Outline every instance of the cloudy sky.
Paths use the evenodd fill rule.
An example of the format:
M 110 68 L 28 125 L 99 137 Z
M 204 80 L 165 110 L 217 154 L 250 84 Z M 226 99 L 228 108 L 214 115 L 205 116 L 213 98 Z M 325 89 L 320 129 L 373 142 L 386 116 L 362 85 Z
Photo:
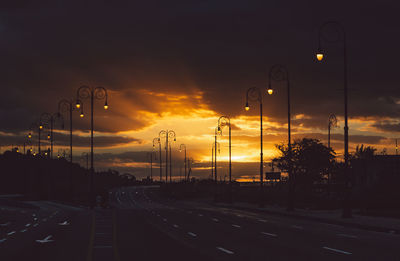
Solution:
M 346 29 L 348 60 L 350 152 L 359 144 L 371 145 L 390 154 L 395 152 L 394 140 L 400 131 L 398 73 L 400 33 L 396 1 L 265 1 L 150 1 L 113 4 L 109 1 L 37 1 L 33 4 L 26 1 L 13 1 L 0 7 L 0 89 L 0 143 L 3 151 L 13 145 L 22 145 L 30 128 L 43 112 L 56 113 L 60 99 L 76 99 L 76 92 L 81 85 L 102 86 L 108 90 L 109 111 L 103 109 L 104 100 L 96 100 L 94 108 L 95 118 L 95 148 L 97 169 L 112 168 L 141 177 L 149 174 L 146 152 L 152 151 L 152 139 L 158 136 L 160 130 L 174 130 L 178 139 L 173 145 L 175 176 L 179 173 L 183 155 L 177 149 L 181 143 L 187 144 L 188 155 L 194 159 L 193 174 L 199 177 L 208 177 L 214 131 L 220 115 L 231 116 L 233 151 L 233 174 L 235 178 L 257 175 L 257 163 L 259 156 L 259 130 L 258 103 L 250 103 L 250 111 L 244 111 L 246 89 L 255 86 L 262 90 L 264 109 L 264 152 L 266 162 L 278 154 L 273 145 L 287 141 L 287 125 L 286 84 L 273 82 L 274 94 L 270 97 L 265 92 L 268 82 L 268 72 L 273 64 L 282 64 L 289 70 L 291 89 L 293 138 L 312 137 L 327 143 L 327 123 L 329 114 L 336 114 L 339 126 L 333 130 L 331 144 L 341 158 L 343 149 L 343 43 L 322 42 L 325 55 L 323 62 L 316 62 L 315 55 L 318 45 L 318 27 L 326 21 L 339 21 Z M 80 120 L 78 110 L 73 114 L 75 161 L 82 163 L 80 156 L 89 149 L 90 110 L 89 101 L 84 100 L 85 117 Z M 68 134 L 58 123 L 55 137 L 56 151 L 68 148 Z M 219 159 L 225 162 L 228 158 L 227 137 L 228 131 L 225 127 L 220 138 L 221 152 Z M 327 40 L 342 39 L 334 28 L 328 28 L 324 35 Z M 33 147 L 36 151 L 37 132 L 33 132 Z M 69 127 L 69 116 L 65 114 L 65 126 Z M 222 163 L 222 174 L 226 164 Z

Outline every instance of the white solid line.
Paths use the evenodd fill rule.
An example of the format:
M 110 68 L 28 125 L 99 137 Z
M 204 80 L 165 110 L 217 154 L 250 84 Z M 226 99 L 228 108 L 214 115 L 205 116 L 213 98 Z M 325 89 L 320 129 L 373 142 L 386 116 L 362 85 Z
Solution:
M 211 219 L 216 222 L 220 221 L 219 220 L 215 218 Z
M 348 255 L 351 255 L 352 253 L 336 249 L 327 247 L 323 247 L 323 249 L 329 250 L 340 253 Z
M 217 247 L 217 249 L 228 254 L 233 254 L 235 253 L 231 251 L 221 247 Z
M 258 221 L 266 223 L 267 221 L 268 220 L 260 219 Z
M 357 236 L 345 234 L 337 234 L 337 236 L 339 236 L 349 238 L 359 238 Z
M 232 224 L 232 226 L 237 228 L 241 228 L 241 226 L 239 225 Z
M 274 237 L 277 237 L 277 235 L 275 234 L 265 232 L 261 232 L 262 234 Z
M 7 235 L 11 235 L 17 233 L 14 231 L 7 233 Z
M 298 229 L 303 229 L 303 227 L 301 226 L 293 225 L 290 227 Z
M 187 233 L 193 237 L 196 237 L 197 235 L 191 232 L 189 232 Z
M 174 223 L 173 227 L 178 228 L 179 226 L 175 224 Z

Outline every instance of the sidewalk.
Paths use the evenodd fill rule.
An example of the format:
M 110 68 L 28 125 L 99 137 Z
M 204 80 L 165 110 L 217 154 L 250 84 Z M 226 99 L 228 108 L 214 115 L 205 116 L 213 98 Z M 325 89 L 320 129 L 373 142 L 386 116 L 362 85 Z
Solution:
M 326 223 L 344 226 L 345 227 L 350 227 L 379 232 L 384 232 L 394 234 L 400 234 L 400 219 L 381 217 L 364 216 L 355 214 L 356 210 L 353 210 L 353 217 L 348 219 L 341 218 L 341 210 L 311 210 L 297 209 L 293 211 L 288 211 L 284 208 L 275 206 L 269 206 L 261 208 L 253 204 L 243 203 L 225 204 L 227 203 L 213 203 L 214 206 L 226 207 L 262 213 L 292 217 Z

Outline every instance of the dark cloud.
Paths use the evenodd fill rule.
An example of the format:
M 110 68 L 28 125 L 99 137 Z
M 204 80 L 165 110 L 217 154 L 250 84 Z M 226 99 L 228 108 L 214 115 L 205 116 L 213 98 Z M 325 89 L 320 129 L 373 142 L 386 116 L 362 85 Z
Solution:
M 372 127 L 374 127 L 378 129 L 379 130 L 387 132 L 391 132 L 395 133 L 400 132 L 400 123 L 395 123 L 384 121 L 380 122 L 378 122 L 374 124 L 372 124 Z

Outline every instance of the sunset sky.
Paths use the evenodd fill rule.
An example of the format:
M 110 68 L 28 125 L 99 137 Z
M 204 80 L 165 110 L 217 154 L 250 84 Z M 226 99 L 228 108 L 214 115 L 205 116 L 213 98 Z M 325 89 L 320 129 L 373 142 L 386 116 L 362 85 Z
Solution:
M 207 178 L 210 173 L 211 146 L 219 115 L 231 116 L 233 173 L 235 179 L 258 175 L 259 147 L 259 112 L 257 103 L 250 103 L 251 110 L 244 111 L 246 89 L 256 86 L 263 90 L 264 116 L 264 153 L 266 162 L 278 155 L 274 145 L 287 141 L 287 123 L 286 84 L 274 83 L 275 93 L 269 97 L 266 92 L 269 68 L 276 63 L 286 65 L 290 74 L 292 109 L 292 139 L 306 137 L 319 139 L 326 144 L 328 117 L 332 112 L 339 118 L 338 127 L 333 130 L 331 145 L 341 158 L 343 150 L 343 60 L 341 44 L 325 43 L 326 56 L 322 63 L 315 60 L 318 27 L 326 21 L 335 20 L 343 24 L 346 30 L 348 54 L 350 153 L 359 144 L 371 145 L 390 154 L 395 153 L 395 142 L 400 130 L 399 108 L 398 68 L 400 39 L 398 21 L 391 20 L 398 16 L 395 1 L 368 1 L 361 6 L 345 1 L 332 1 L 328 4 L 316 1 L 143 1 L 137 4 L 110 5 L 110 0 L 72 4 L 43 1 L 33 4 L 18 2 L 0 8 L 0 50 L 1 54 L 0 137 L 1 151 L 23 143 L 31 125 L 44 112 L 55 113 L 60 99 L 76 99 L 76 91 L 81 85 L 102 86 L 108 89 L 109 110 L 103 111 L 103 101 L 95 101 L 95 169 L 112 168 L 141 178 L 149 174 L 146 152 L 152 151 L 152 141 L 161 130 L 175 130 L 177 137 L 173 152 L 175 175 L 179 175 L 183 154 L 177 151 L 181 143 L 187 144 L 188 155 L 194 159 L 193 176 Z M 84 101 L 86 118 L 80 119 L 78 112 L 74 112 L 74 161 L 83 164 L 81 153 L 89 150 L 90 123 L 88 101 Z M 222 178 L 226 173 L 226 162 L 228 158 L 228 129 L 224 128 L 222 137 L 217 137 L 221 143 Z M 55 155 L 60 148 L 68 148 L 68 130 L 58 130 L 54 137 L 56 144 Z M 65 114 L 65 127 L 69 126 L 69 117 Z M 35 150 L 37 135 L 34 131 L 33 136 Z

